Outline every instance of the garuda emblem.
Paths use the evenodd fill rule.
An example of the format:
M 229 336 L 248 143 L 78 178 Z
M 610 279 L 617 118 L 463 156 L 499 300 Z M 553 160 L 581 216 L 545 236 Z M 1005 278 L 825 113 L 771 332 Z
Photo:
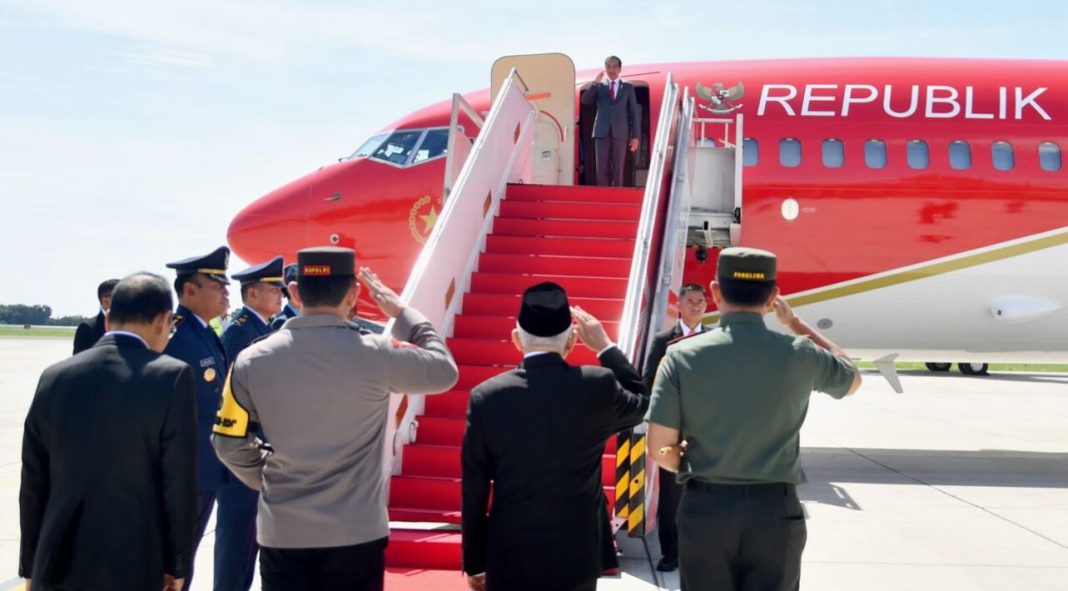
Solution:
M 741 82 L 729 88 L 718 82 L 711 88 L 696 83 L 696 95 L 700 98 L 708 101 L 708 105 L 697 105 L 701 108 L 718 115 L 729 114 L 741 108 L 742 104 L 736 103 L 744 94 L 744 84 Z

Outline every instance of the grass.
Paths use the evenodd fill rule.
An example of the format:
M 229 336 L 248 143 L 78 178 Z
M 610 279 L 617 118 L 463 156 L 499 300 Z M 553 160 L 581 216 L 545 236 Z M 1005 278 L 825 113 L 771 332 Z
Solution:
M 33 326 L 27 329 L 22 326 L 14 325 L 6 325 L 0 324 L 0 337 L 29 337 L 44 338 L 73 339 L 75 331 L 75 327 L 58 326 Z
M 990 364 L 989 369 L 990 372 L 1023 372 L 1027 373 L 1050 372 L 1068 372 L 1068 364 L 1035 364 L 1014 363 L 1010 364 Z M 927 371 L 925 364 L 917 362 L 903 362 L 894 364 L 899 371 L 918 370 L 922 370 Z M 875 369 L 874 363 L 863 361 L 857 364 L 862 369 Z M 958 374 L 955 363 L 951 371 Z

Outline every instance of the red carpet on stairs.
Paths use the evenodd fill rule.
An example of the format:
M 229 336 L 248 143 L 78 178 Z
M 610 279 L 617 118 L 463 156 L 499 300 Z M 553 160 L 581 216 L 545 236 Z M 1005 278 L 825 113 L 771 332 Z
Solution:
M 463 296 L 462 313 L 455 318 L 453 337 L 447 340 L 460 369 L 460 380 L 451 392 L 427 397 L 415 444 L 406 445 L 400 475 L 391 478 L 388 504 L 392 527 L 387 556 L 386 590 L 429 589 L 444 591 L 467 589 L 460 568 L 461 469 L 459 461 L 469 390 L 478 384 L 517 365 L 522 358 L 509 339 L 523 289 L 543 281 L 556 281 L 568 291 L 570 301 L 601 319 L 611 339 L 617 336 L 643 195 L 640 189 L 510 185 L 471 282 L 471 291 Z M 615 445 L 612 440 L 606 448 L 601 470 L 607 496 L 614 500 Z M 595 354 L 580 345 L 567 358 L 571 364 L 598 364 Z M 452 524 L 441 529 L 405 528 L 404 522 Z

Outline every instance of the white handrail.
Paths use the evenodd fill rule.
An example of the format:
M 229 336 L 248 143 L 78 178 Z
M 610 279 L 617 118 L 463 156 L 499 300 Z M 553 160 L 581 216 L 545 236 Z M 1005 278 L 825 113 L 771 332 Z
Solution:
M 648 175 L 629 277 L 623 311 L 620 321 L 618 344 L 623 352 L 635 363 L 640 363 L 642 354 L 641 339 L 646 330 L 642 322 L 644 305 L 647 301 L 651 243 L 656 229 L 657 213 L 661 195 L 666 161 L 671 151 L 672 123 L 678 111 L 678 88 L 670 72 L 666 81 Z
M 447 199 L 452 191 L 470 151 L 469 146 L 465 146 L 466 149 L 461 149 L 456 140 L 461 139 L 468 141 L 468 136 L 461 131 L 459 119 L 461 113 L 465 114 L 474 124 L 476 128 L 474 136 L 484 127 L 485 122 L 481 115 L 458 93 L 454 93 L 451 110 L 446 152 L 446 159 L 442 199 Z
M 451 193 L 414 266 L 400 297 L 406 304 L 422 312 L 443 335 L 449 335 L 463 294 L 467 289 L 473 269 L 489 232 L 507 182 L 529 182 L 529 165 L 535 109 L 525 98 L 528 88 L 514 69 L 505 81 L 461 170 Z M 398 394 L 391 397 L 384 455 L 384 469 L 387 475 L 399 469 L 401 449 L 410 439 L 416 425 L 415 417 L 423 411 L 423 396 Z M 398 423 L 394 421 L 406 401 L 407 405 Z M 386 327 L 386 335 L 393 329 L 391 320 Z

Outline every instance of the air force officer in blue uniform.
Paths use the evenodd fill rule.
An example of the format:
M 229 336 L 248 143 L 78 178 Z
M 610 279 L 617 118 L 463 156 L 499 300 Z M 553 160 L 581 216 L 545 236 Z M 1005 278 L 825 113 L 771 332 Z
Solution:
M 288 319 L 299 316 L 299 312 L 293 304 L 292 299 L 288 291 L 288 285 L 293 282 L 297 281 L 297 263 L 292 263 L 285 266 L 283 270 L 283 276 L 284 280 L 282 288 L 282 294 L 287 300 L 281 311 L 271 320 L 271 330 L 279 330 Z
M 226 275 L 230 251 L 224 245 L 209 254 L 166 264 L 178 273 L 174 285 L 179 303 L 174 316 L 174 333 L 164 352 L 191 365 L 196 381 L 197 447 L 197 469 L 196 473 L 197 509 L 194 555 L 216 502 L 220 505 L 217 516 L 213 588 L 217 591 L 237 589 L 247 590 L 251 583 L 254 555 L 250 562 L 248 549 L 240 545 L 247 534 L 249 516 L 234 513 L 234 504 L 229 498 L 243 486 L 219 461 L 210 443 L 210 436 L 221 399 L 223 384 L 228 371 L 229 360 L 220 339 L 209 325 L 209 321 L 225 314 L 229 308 L 228 279 Z M 185 589 L 189 589 L 192 579 L 191 571 L 185 582 Z
M 239 273 L 234 273 L 232 278 L 241 282 L 241 296 L 244 305 L 222 334 L 222 342 L 228 359 L 232 360 L 253 341 L 274 331 L 269 320 L 282 311 L 283 280 L 283 258 L 279 256 L 269 261 L 249 268 Z

